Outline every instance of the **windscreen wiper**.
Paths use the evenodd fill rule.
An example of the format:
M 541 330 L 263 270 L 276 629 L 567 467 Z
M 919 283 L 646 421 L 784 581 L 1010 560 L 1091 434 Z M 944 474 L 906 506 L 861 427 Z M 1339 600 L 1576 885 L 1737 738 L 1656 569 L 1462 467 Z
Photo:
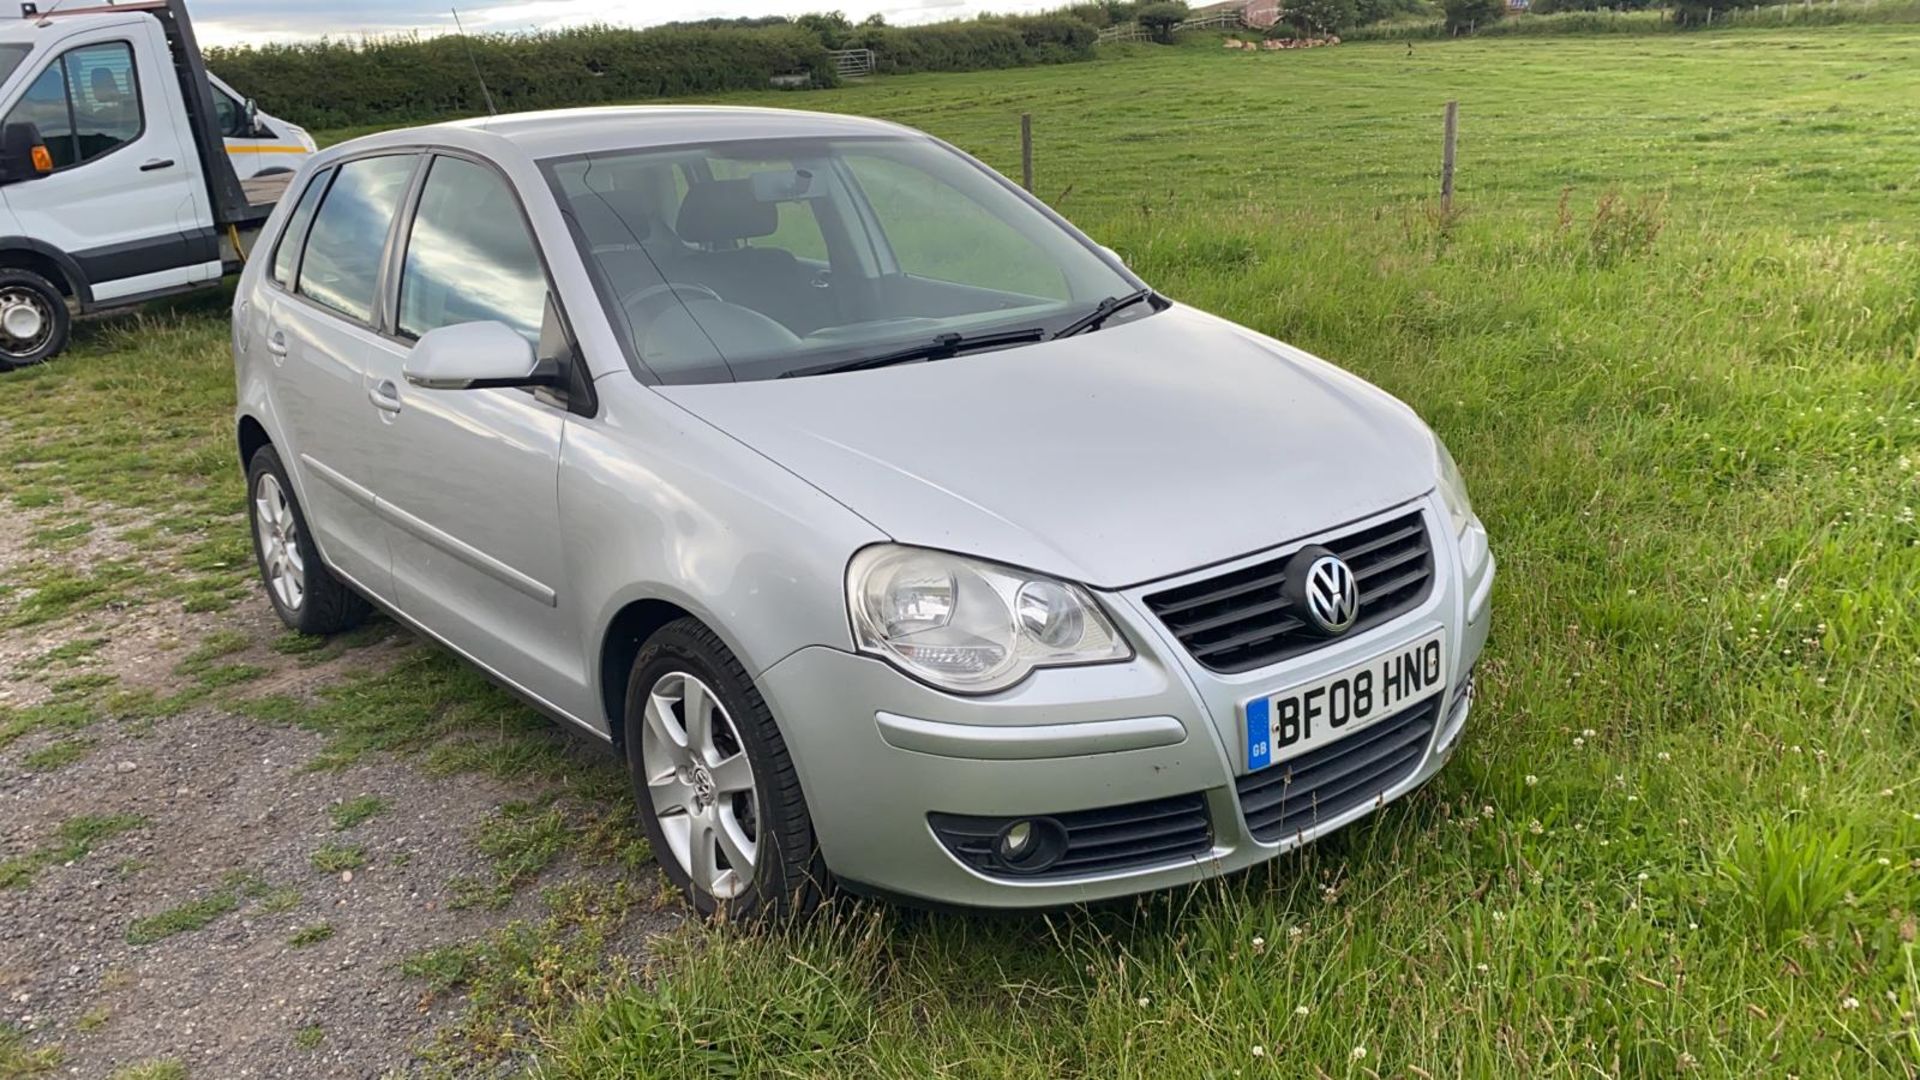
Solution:
M 942 334 L 927 343 L 873 356 L 790 370 L 781 374 L 780 379 L 865 370 L 914 361 L 946 359 L 965 352 L 1047 340 L 1047 334 L 1043 327 L 968 336 L 957 333 Z
M 1062 338 L 1097 328 L 1109 317 L 1120 310 L 1136 303 L 1151 299 L 1155 294 L 1151 288 L 1143 288 L 1130 293 L 1104 299 L 1098 303 L 1093 311 L 1053 334 L 1053 338 Z

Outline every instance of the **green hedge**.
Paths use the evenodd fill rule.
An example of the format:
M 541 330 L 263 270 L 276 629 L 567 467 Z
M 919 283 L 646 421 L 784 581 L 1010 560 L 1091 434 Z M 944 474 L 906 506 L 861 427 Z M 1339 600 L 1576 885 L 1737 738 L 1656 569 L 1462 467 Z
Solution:
M 207 50 L 208 67 L 272 114 L 317 128 L 421 122 L 482 113 L 486 107 L 472 69 L 476 61 L 501 112 L 619 102 L 767 87 L 772 76 L 805 72 L 821 87 L 835 84 L 832 59 L 820 37 L 790 24 L 757 28 L 666 27 L 643 30 L 597 27 L 527 35 L 378 39 L 361 44 L 332 41 Z M 859 27 L 841 45 L 875 50 L 876 68 L 883 73 L 974 70 L 1091 59 L 1098 32 L 1081 19 L 1057 15 L 1007 18 L 903 28 Z
M 334 41 L 208 50 L 208 67 L 270 113 L 313 127 L 420 122 L 483 113 L 486 107 L 472 68 L 476 61 L 501 112 L 629 101 L 658 97 L 766 87 L 774 75 L 808 71 L 821 86 L 834 83 L 832 60 L 817 37 L 789 26 L 749 30 L 664 28 L 641 31 L 600 27 L 526 35 L 384 39 L 357 45 Z
M 980 70 L 1091 59 L 1097 35 L 1095 28 L 1080 19 L 1062 16 L 1037 16 L 989 21 L 959 22 L 913 27 L 862 28 L 848 38 L 845 47 L 873 49 L 878 72 L 889 73 Z

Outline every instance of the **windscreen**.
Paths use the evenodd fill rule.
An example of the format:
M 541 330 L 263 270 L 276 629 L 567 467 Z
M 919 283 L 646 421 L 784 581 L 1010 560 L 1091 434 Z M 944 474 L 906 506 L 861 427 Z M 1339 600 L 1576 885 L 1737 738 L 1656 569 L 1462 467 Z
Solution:
M 759 140 L 600 153 L 548 162 L 545 168 L 612 318 L 638 368 L 661 383 L 697 383 L 770 378 L 816 370 L 935 341 L 1065 327 L 1105 300 L 1140 287 L 1095 248 L 972 161 L 929 139 L 890 137 L 840 140 Z M 1136 304 L 1113 321 L 1149 316 L 1153 308 Z

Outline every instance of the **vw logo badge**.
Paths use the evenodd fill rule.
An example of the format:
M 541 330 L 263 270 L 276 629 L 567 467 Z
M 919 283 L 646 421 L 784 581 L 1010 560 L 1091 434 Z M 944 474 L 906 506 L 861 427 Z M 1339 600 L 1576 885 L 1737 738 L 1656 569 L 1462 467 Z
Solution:
M 1327 636 L 1338 635 L 1350 629 L 1358 618 L 1360 604 L 1358 582 L 1349 566 L 1329 549 L 1317 546 L 1303 550 L 1294 557 L 1287 571 L 1285 590 L 1292 605 L 1306 620 L 1311 628 Z

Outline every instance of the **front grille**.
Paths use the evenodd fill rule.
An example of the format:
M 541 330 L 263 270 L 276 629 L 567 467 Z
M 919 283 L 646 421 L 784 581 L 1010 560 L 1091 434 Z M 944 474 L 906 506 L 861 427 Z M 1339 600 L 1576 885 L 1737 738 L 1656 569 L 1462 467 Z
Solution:
M 1027 820 L 1057 823 L 1066 840 L 1058 858 L 1040 870 L 1008 865 L 997 854 L 997 840 L 1003 828 L 1020 818 L 929 813 L 928 818 L 937 836 L 959 859 L 980 872 L 995 876 L 1046 879 L 1090 875 L 1147 866 L 1206 855 L 1212 850 L 1212 832 L 1204 796 L 1197 793 L 1110 807 L 1066 813 L 1028 816 Z
M 1435 695 L 1393 716 L 1333 743 L 1237 779 L 1241 809 L 1250 832 L 1263 843 L 1280 840 L 1367 803 L 1407 777 L 1416 768 L 1429 745 L 1444 695 Z
M 1196 583 L 1145 597 L 1145 603 L 1202 665 L 1215 672 L 1232 673 L 1254 669 L 1305 653 L 1328 643 L 1329 639 L 1312 631 L 1290 609 L 1282 595 L 1286 566 L 1293 552 L 1280 557 Z M 1359 633 L 1390 620 L 1423 602 L 1432 587 L 1434 560 L 1422 515 L 1417 511 L 1325 543 L 1353 570 L 1361 592 L 1359 618 L 1346 634 Z

